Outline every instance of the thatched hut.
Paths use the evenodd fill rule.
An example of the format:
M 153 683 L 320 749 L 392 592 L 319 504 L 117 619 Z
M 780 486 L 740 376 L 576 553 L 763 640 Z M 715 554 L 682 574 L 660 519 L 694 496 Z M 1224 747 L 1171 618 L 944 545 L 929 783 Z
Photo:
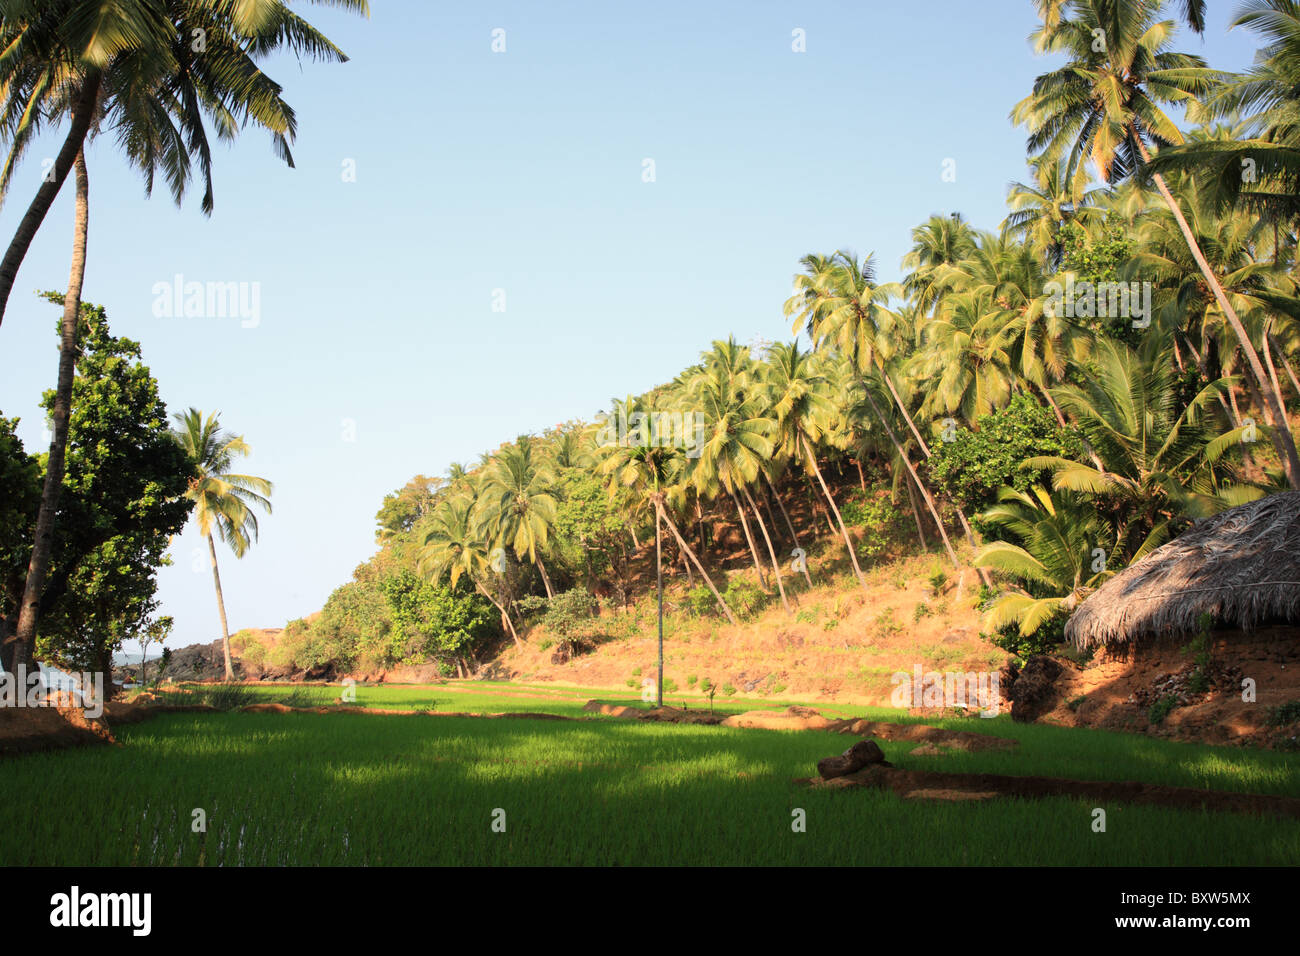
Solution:
M 1191 638 L 1200 632 L 1202 615 L 1210 615 L 1217 629 L 1248 631 L 1277 625 L 1300 626 L 1300 491 L 1274 494 L 1196 522 L 1189 530 L 1110 579 L 1076 609 L 1065 626 L 1065 637 L 1081 649 L 1103 645 L 1121 645 L 1144 639 Z

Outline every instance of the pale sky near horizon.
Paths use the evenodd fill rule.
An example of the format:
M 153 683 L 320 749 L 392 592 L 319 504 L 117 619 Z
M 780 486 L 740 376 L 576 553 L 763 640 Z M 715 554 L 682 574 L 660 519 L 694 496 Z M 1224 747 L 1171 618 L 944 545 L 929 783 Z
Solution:
M 881 281 L 896 280 L 912 228 L 932 214 L 959 211 L 978 228 L 998 228 L 1007 182 L 1026 178 L 1024 136 L 1006 117 L 1048 62 L 1034 57 L 1025 39 L 1036 25 L 1030 0 L 788 3 L 373 2 L 369 21 L 305 3 L 293 5 L 352 57 L 342 65 L 279 59 L 266 66 L 299 116 L 295 169 L 285 168 L 256 129 L 215 151 L 216 211 L 205 220 L 196 189 L 179 211 L 162 188 L 149 200 L 107 135 L 90 149 L 91 219 L 85 299 L 106 306 L 113 332 L 138 340 L 170 409 L 214 410 L 255 449 L 241 469 L 275 481 L 274 514 L 263 519 L 261 540 L 242 561 L 219 552 L 230 628 L 278 626 L 314 611 L 374 552 L 374 516 L 384 496 L 418 473 L 439 474 L 519 435 L 597 413 L 613 396 L 639 393 L 676 375 L 716 338 L 790 338 L 781 308 L 802 254 L 875 250 Z M 30 452 L 41 447 L 40 395 L 57 377 L 56 311 L 30 293 L 66 285 L 72 224 L 70 183 L 48 217 L 20 273 L 0 333 L 0 414 L 23 417 L 19 434 Z M 207 553 L 192 526 L 172 544 L 174 565 L 159 571 L 161 610 L 177 620 L 170 647 L 220 636 Z M 247 319 L 156 315 L 156 288 L 180 275 L 185 282 L 258 284 L 259 315 Z M 1211 0 L 1205 38 L 1184 35 L 1179 47 L 1227 70 L 1248 66 L 1258 44 L 1246 30 L 1226 31 L 1235 3 Z M 51 135 L 32 148 L 0 216 L 0 233 L 7 243 L 60 139 Z M 492 52 L 494 29 L 505 30 L 505 52 Z M 806 52 L 792 50 L 796 28 L 806 34 Z M 646 159 L 654 161 L 654 182 L 642 180 Z

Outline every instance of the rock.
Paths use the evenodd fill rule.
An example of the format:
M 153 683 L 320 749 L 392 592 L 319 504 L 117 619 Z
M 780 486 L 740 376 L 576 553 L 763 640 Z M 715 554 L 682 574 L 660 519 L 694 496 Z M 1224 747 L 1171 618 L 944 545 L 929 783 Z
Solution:
M 886 764 L 884 754 L 880 747 L 872 740 L 863 740 L 854 744 L 840 755 L 824 758 L 817 763 L 818 774 L 824 779 L 843 777 L 856 772 L 871 764 Z
M 1034 655 L 1029 658 L 1015 679 L 1009 694 L 1012 703 L 1011 716 L 1016 722 L 1032 722 L 1053 709 L 1059 693 L 1054 684 L 1062 672 L 1062 666 L 1056 661 L 1044 655 Z
M 784 711 L 752 711 L 729 717 L 722 721 L 723 726 L 749 728 L 790 730 L 822 730 L 835 728 L 838 723 L 818 714 L 814 709 L 802 707 L 792 707 Z
M 602 714 L 622 718 L 639 719 L 642 713 L 639 709 L 630 706 L 604 703 L 598 700 L 590 700 L 583 707 L 583 712 Z

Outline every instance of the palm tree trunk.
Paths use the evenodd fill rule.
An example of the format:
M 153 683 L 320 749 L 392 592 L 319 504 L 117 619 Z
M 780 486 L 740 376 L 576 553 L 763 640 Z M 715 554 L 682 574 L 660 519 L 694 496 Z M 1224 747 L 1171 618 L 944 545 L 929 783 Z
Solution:
M 857 560 L 853 544 L 838 508 L 828 488 L 817 464 L 815 455 L 806 436 L 800 435 L 808 459 L 812 466 L 818 481 L 834 515 L 847 548 L 853 570 L 862 588 L 866 591 L 867 585 Z
M 1151 177 L 1175 218 L 1193 256 L 1211 289 L 1220 308 L 1232 327 L 1261 392 L 1263 401 L 1262 410 L 1271 429 L 1271 436 L 1287 478 L 1293 490 L 1300 490 L 1300 460 L 1281 398 L 1272 388 L 1249 336 L 1204 255 L 1179 205 L 1168 188 L 1162 176 L 1157 173 Z M 1133 135 L 1145 162 L 1150 163 L 1150 153 L 1134 129 Z
M 864 387 L 863 391 L 879 421 L 880 421 L 912 479 L 920 490 L 923 499 L 933 517 L 946 550 L 955 568 L 960 568 L 959 561 L 948 537 L 941 518 L 931 496 L 920 480 L 906 452 L 898 441 L 893 429 L 875 402 L 868 388 Z
M 768 584 L 757 551 L 747 519 L 738 499 L 733 491 L 727 489 L 737 510 L 753 561 L 761 587 L 766 591 Z
M 761 516 L 759 509 L 747 487 L 742 486 L 742 491 L 749 502 L 759 524 L 761 532 L 765 541 L 776 579 L 783 606 L 787 614 L 792 611 L 783 584 L 783 578 L 766 525 Z
M 477 589 L 494 605 L 501 615 L 504 626 L 513 639 L 516 648 L 522 647 L 522 643 L 516 630 L 505 608 L 482 584 L 477 578 L 472 578 Z
M 543 581 L 544 586 L 548 599 L 553 598 L 554 594 L 548 575 L 540 556 L 535 554 L 534 559 Z
M 1299 398 L 1300 396 L 1300 380 L 1298 380 L 1295 372 L 1292 368 L 1284 350 L 1270 331 L 1268 338 L 1272 348 L 1276 353 L 1279 360 L 1287 374 Z
M 225 678 L 228 682 L 234 679 L 227 619 L 214 541 L 210 532 L 207 536 L 218 607 L 222 630 L 222 638 L 225 672 Z
M 630 534 L 634 544 L 635 549 L 639 550 L 640 544 L 633 525 L 629 519 L 625 524 Z
M 0 323 L 2 323 L 7 304 L 19 269 L 39 228 L 70 172 L 80 160 L 83 144 L 95 118 L 102 75 L 100 69 L 91 69 L 86 75 L 73 107 L 71 122 L 68 133 L 49 174 L 38 190 L 22 219 L 0 264 Z
M 730 623 L 736 626 L 737 622 L 730 609 L 717 590 L 711 579 L 703 567 L 695 553 L 685 541 L 674 523 L 663 509 L 661 504 L 656 501 L 656 510 L 660 518 L 673 533 L 676 540 L 681 548 L 685 551 L 701 574 L 714 597 Z
M 795 548 L 802 551 L 798 536 L 779 492 L 769 477 L 765 475 L 767 479 L 773 495 L 782 514 Z M 809 588 L 813 587 L 812 584 L 805 551 L 805 556 L 801 563 L 803 575 Z
M 909 480 L 905 483 L 908 493 L 918 533 L 918 536 L 922 551 L 928 553 L 928 543 L 923 528 L 920 505 L 915 487 L 911 481 L 909 475 Z
M 48 456 L 31 557 L 28 567 L 14 640 L 14 665 L 31 663 L 38 624 L 40 602 L 52 554 L 56 516 L 65 473 L 67 441 L 77 357 L 82 286 L 84 281 L 88 236 L 88 175 L 83 153 L 78 150 L 74 163 L 76 171 L 76 192 L 73 254 L 61 325 L 58 379 L 53 410 L 53 435 Z
M 919 432 L 911 415 L 902 401 L 887 372 L 882 368 L 879 372 L 887 385 L 895 403 L 928 460 L 932 455 L 931 450 Z M 941 537 L 950 555 L 956 564 L 956 559 L 942 523 L 938 515 L 929 492 L 919 480 L 907 457 L 903 454 L 903 458 L 921 496 L 934 517 Z M 953 506 L 957 514 L 965 536 L 972 549 L 977 549 L 977 543 L 964 511 L 957 502 L 953 501 Z M 981 568 L 977 572 L 986 586 L 991 585 L 992 578 L 985 569 Z M 893 435 L 887 423 L 881 418 L 892 440 Z M 896 448 L 900 447 L 895 438 L 894 443 Z M 870 404 L 875 408 L 873 399 Z

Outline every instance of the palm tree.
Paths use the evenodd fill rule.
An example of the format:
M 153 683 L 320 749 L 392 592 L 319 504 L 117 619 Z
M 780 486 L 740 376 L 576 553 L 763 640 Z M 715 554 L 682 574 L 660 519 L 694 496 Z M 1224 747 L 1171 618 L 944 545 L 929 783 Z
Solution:
M 42 222 L 86 142 L 99 128 L 114 129 L 129 163 L 143 172 L 147 194 L 161 172 L 178 204 L 185 193 L 195 159 L 205 182 L 203 212 L 212 211 L 211 154 L 204 114 L 222 139 L 231 139 L 249 122 L 269 130 L 275 152 L 292 167 L 290 145 L 296 133 L 295 115 L 281 97 L 281 87 L 262 71 L 259 62 L 281 49 L 341 63 L 347 59 L 341 50 L 278 0 L 8 0 L 0 14 L 0 43 L 6 52 L 0 63 L 0 137 L 9 147 L 0 176 L 0 202 L 6 196 L 18 162 L 37 135 L 68 117 L 68 131 L 53 165 L 26 211 L 0 264 L 0 323 L 18 270 Z M 367 15 L 369 0 L 312 0 Z
M 1052 157 L 1037 157 L 1028 161 L 1034 180 L 1029 184 L 1014 182 L 1008 186 L 1007 203 L 1010 212 L 1002 224 L 1003 234 L 1008 237 L 1021 239 L 1037 252 L 1044 266 L 1054 270 L 1060 267 L 1063 250 L 1061 232 L 1065 225 L 1075 221 L 1086 223 L 1093 218 L 1098 190 L 1088 188 L 1087 167 L 1080 166 L 1072 177 L 1068 177 L 1063 163 Z
M 769 350 L 769 374 L 767 382 L 771 412 L 775 416 L 774 450 L 777 455 L 799 461 L 805 470 L 814 475 L 828 503 L 846 547 L 850 562 L 856 577 L 864 589 L 866 583 L 857 559 L 853 543 L 834 498 L 827 485 L 818 464 L 815 446 L 821 441 L 827 426 L 834 413 L 828 391 L 828 380 L 813 366 L 812 355 L 800 351 L 797 343 L 778 343 Z
M 1100 542 L 1109 536 L 1087 496 L 1059 491 L 1051 494 L 1036 486 L 1026 493 L 1005 487 L 999 495 L 1000 503 L 983 513 L 981 520 L 1004 529 L 1022 542 L 996 541 L 985 545 L 975 556 L 976 566 L 996 569 L 1022 581 L 1026 589 L 1002 593 L 988 609 L 986 620 L 993 631 L 1014 623 L 1023 637 L 1032 635 L 1048 622 L 1068 615 L 1090 592 L 1115 572 L 1107 568 L 1111 555 L 1102 554 L 1099 571 L 1096 553 Z
M 455 588 L 462 575 L 466 576 L 480 593 L 490 601 L 500 614 L 503 627 L 518 647 L 523 645 L 504 604 L 485 584 L 491 568 L 491 558 L 489 542 L 481 533 L 474 515 L 475 498 L 470 494 L 457 494 L 439 502 L 432 513 L 417 564 L 419 572 L 428 574 L 435 583 L 445 574 L 449 577 L 451 587 Z
M 162 9 L 166 18 L 160 26 L 149 3 L 141 1 L 99 6 L 96 32 L 86 36 L 83 21 L 92 10 L 84 3 L 12 4 L 0 24 L 0 35 L 14 56 L 0 60 L 0 77 L 8 81 L 0 111 L 0 134 L 10 145 L 0 177 L 0 202 L 4 198 L 18 161 L 42 127 L 66 114 L 73 120 L 64 151 L 71 149 L 76 186 L 73 256 L 60 333 L 60 354 L 51 443 L 36 529 L 15 636 L 19 651 L 34 645 L 40 597 L 48 571 L 64 470 L 88 237 L 88 174 L 82 144 L 106 124 L 116 128 L 128 160 L 146 176 L 146 192 L 151 191 L 156 170 L 162 169 L 179 204 L 191 177 L 190 153 L 197 155 L 205 183 L 204 212 L 212 209 L 211 161 L 202 112 L 212 115 L 224 137 L 236 133 L 235 111 L 273 131 L 280 154 L 292 165 L 287 143 L 295 131 L 292 111 L 279 97 L 279 87 L 258 71 L 253 59 L 283 45 L 340 60 L 347 58 L 321 35 L 278 3 L 261 11 L 222 11 L 209 0 L 167 0 Z M 57 165 L 34 199 L 0 267 L 0 323 L 18 266 L 63 181 Z M 168 51 L 129 45 L 164 36 L 173 30 Z M 199 63 L 192 54 L 192 30 L 205 30 L 205 50 Z M 84 44 L 86 63 L 67 54 Z M 245 37 L 233 33 L 241 23 L 251 30 Z M 109 66 L 93 64 L 99 57 L 108 57 Z M 350 2 L 354 8 L 365 10 L 365 2 Z
M 1117 553 L 1131 560 L 1148 552 L 1168 538 L 1172 521 L 1183 516 L 1205 516 L 1261 493 L 1235 483 L 1231 470 L 1215 464 L 1227 449 L 1241 446 L 1247 429 L 1221 430 L 1210 413 L 1214 397 L 1229 388 L 1227 379 L 1218 379 L 1204 386 L 1186 405 L 1179 401 L 1179 378 L 1168 361 L 1169 337 L 1152 328 L 1139 353 L 1113 339 L 1102 339 L 1081 385 L 1065 385 L 1054 390 L 1057 400 L 1071 414 L 1105 466 L 1101 467 L 1058 457 L 1036 457 L 1024 462 L 1026 468 L 1053 470 L 1053 489 L 1091 495 L 1095 507 L 1112 516 Z
M 76 186 L 73 254 L 60 331 L 58 378 L 52 414 L 52 435 L 35 529 L 32 553 L 26 573 L 23 595 L 14 636 L 16 656 L 12 666 L 26 665 L 37 635 L 40 601 L 53 552 L 55 525 L 65 472 L 67 440 L 78 351 L 78 333 L 81 321 L 81 300 L 85 271 L 88 233 L 89 185 L 84 153 L 78 152 L 76 159 Z
M 548 598 L 554 597 L 554 592 L 542 558 L 556 519 L 557 500 L 551 490 L 553 476 L 545 464 L 534 462 L 534 442 L 531 436 L 520 436 L 515 443 L 507 445 L 490 458 L 485 468 L 476 509 L 489 538 L 512 550 L 520 560 L 526 558 L 538 568 Z
M 748 488 L 757 482 L 773 452 L 772 433 L 775 423 L 764 414 L 761 383 L 757 379 L 747 350 L 730 339 L 715 342 L 711 351 L 704 354 L 704 369 L 692 382 L 687 400 L 702 410 L 708 422 L 707 436 L 692 473 L 692 483 L 700 495 L 711 497 L 724 492 L 730 496 L 739 515 L 760 582 L 766 588 L 766 579 L 740 496 L 748 501 L 764 539 L 783 605 L 789 612 L 790 606 L 784 587 L 783 576 L 765 522 Z
M 1197 265 L 1236 336 L 1263 398 L 1262 410 L 1291 488 L 1300 490 L 1300 461 L 1280 395 L 1273 387 L 1243 325 L 1161 174 L 1146 169 L 1152 157 L 1148 143 L 1158 148 L 1182 144 L 1184 136 L 1160 104 L 1200 105 L 1200 100 L 1213 91 L 1222 76 L 1207 68 L 1200 57 L 1169 51 L 1175 27 L 1172 21 L 1160 20 L 1164 0 L 1064 0 L 1047 4 L 1055 12 L 1034 35 L 1039 52 L 1066 54 L 1068 63 L 1037 78 L 1032 93 L 1012 110 L 1012 120 L 1029 128 L 1029 150 L 1067 159 L 1068 176 L 1087 158 L 1108 184 L 1136 175 L 1149 175 L 1175 219 Z
M 876 283 L 873 259 L 870 255 L 860 262 L 854 254 L 837 252 L 829 258 L 804 257 L 805 269 L 820 268 L 820 272 L 796 281 L 796 294 L 785 302 L 785 315 L 797 314 L 793 330 L 808 326 L 817 349 L 832 349 L 847 360 L 876 419 L 880 422 L 911 479 L 919 489 L 939 531 L 954 568 L 960 566 L 932 496 L 921 481 L 888 419 L 880 409 L 866 378 L 875 375 L 885 385 L 919 441 L 920 436 L 885 368 L 885 361 L 894 351 L 895 341 L 889 333 L 896 317 L 885 307 L 891 296 L 902 295 L 903 287 L 895 283 L 880 285 Z M 941 283 L 937 279 L 933 285 L 936 290 Z
M 221 623 L 226 680 L 234 678 L 228 626 L 213 534 L 214 530 L 237 557 L 242 559 L 258 536 L 257 507 L 271 513 L 272 484 L 263 478 L 230 472 L 235 458 L 249 455 L 250 449 L 244 438 L 221 430 L 217 412 L 205 417 L 197 408 L 173 415 L 176 425 L 173 434 L 195 467 L 197 477 L 191 481 L 186 496 L 193 502 L 199 533 L 207 540 Z

